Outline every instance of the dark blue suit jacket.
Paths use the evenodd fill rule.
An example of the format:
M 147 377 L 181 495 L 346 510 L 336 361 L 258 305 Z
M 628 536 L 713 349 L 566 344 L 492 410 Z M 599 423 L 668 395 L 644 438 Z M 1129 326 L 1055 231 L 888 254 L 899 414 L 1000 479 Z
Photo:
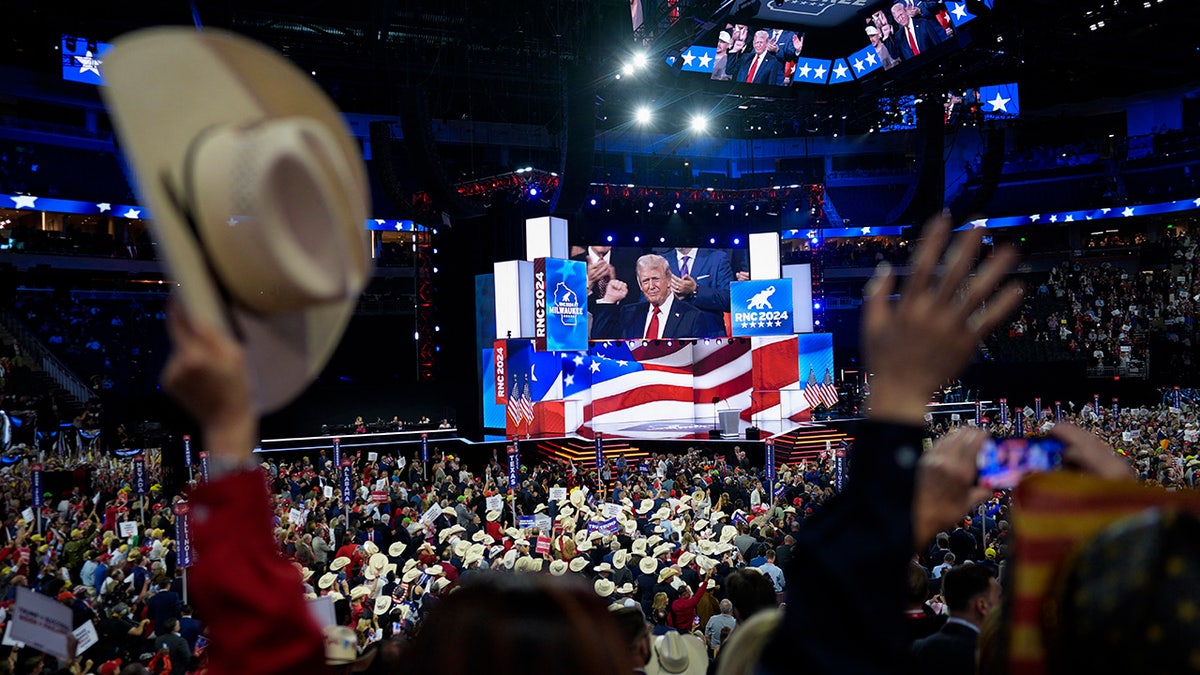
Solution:
M 689 274 L 697 282 L 696 296 L 686 299 L 688 303 L 706 312 L 720 315 L 730 311 L 730 297 L 729 286 L 734 277 L 728 255 L 723 250 L 698 248 L 693 251 L 694 259 L 689 260 Z M 676 249 L 656 251 L 667 260 L 673 275 L 681 277 Z
M 779 61 L 771 53 L 765 53 L 765 57 L 755 73 L 753 84 L 764 84 L 773 85 L 782 80 L 782 68 Z M 751 52 L 740 59 L 737 81 L 746 83 L 750 69 L 756 56 Z
M 649 302 L 644 300 L 635 304 L 617 305 L 608 304 L 598 305 L 593 316 L 592 339 L 639 339 L 644 337 L 646 316 L 649 311 Z M 711 315 L 685 302 L 675 299 L 663 331 L 664 338 L 699 338 L 724 336 L 724 327 L 713 319 Z
M 937 20 L 931 17 L 912 17 L 910 20 L 913 24 L 918 46 L 922 53 L 944 42 L 947 38 L 945 31 Z M 910 59 L 914 57 L 907 35 L 903 26 L 896 25 L 896 32 L 893 39 L 900 50 L 901 56 L 905 59 Z

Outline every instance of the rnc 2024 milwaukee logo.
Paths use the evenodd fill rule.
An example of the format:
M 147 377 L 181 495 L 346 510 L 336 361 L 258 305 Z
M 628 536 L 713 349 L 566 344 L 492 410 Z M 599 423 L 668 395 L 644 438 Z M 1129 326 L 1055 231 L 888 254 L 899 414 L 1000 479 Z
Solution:
M 776 287 L 771 285 L 755 293 L 746 303 L 746 311 L 739 311 L 734 313 L 733 321 L 743 329 L 756 328 L 782 327 L 789 317 L 788 310 L 776 311 L 771 303 L 771 298 L 776 294 Z
M 558 317 L 563 325 L 570 327 L 576 326 L 580 317 L 584 316 L 584 309 L 579 301 L 577 293 L 571 289 L 563 282 L 558 282 L 553 294 L 553 302 L 549 307 L 549 313 Z

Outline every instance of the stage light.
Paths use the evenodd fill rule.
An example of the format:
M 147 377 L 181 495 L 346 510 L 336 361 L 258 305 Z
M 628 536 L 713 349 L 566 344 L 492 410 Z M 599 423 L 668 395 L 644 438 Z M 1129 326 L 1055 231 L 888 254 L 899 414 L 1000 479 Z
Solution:
M 730 207 L 730 211 L 732 211 L 736 210 L 736 206 L 733 204 L 731 204 Z
M 681 207 L 681 203 L 677 202 L 676 201 L 675 208 L 676 209 L 680 209 Z
M 414 340 L 419 340 L 420 338 L 419 332 L 418 331 L 414 331 Z
M 740 245 L 740 238 L 736 237 L 733 240 L 733 245 L 737 246 Z
M 665 243 L 665 237 L 660 237 L 660 243 Z
M 593 198 L 591 199 L 590 200 L 590 205 L 592 206 L 596 206 L 597 202 L 597 200 Z
M 814 326 L 820 326 L 821 324 L 820 320 L 814 320 Z
M 538 196 L 538 189 L 535 187 L 530 187 L 528 191 L 529 196 L 534 197 Z
M 690 125 L 693 132 L 700 133 L 704 132 L 707 129 L 708 121 L 706 117 L 702 115 L 696 115 L 691 118 Z
M 635 113 L 635 119 L 638 124 L 644 125 L 649 123 L 652 119 L 652 111 L 647 107 L 643 106 L 638 108 Z
M 810 242 L 812 245 L 817 245 L 819 241 L 818 239 L 814 237 L 814 238 L 811 239 Z
M 434 330 L 436 331 L 434 332 L 440 332 L 440 326 L 435 326 Z
M 815 302 L 813 306 L 814 309 L 819 310 L 821 309 L 821 303 L 817 302 Z
M 635 72 L 635 67 L 632 63 L 628 63 L 623 67 L 622 73 L 618 73 L 617 78 L 621 78 L 621 74 L 627 75 L 631 75 Z
M 653 209 L 654 207 L 654 203 L 655 202 L 651 201 L 649 202 L 648 203 L 648 208 Z
M 716 241 L 716 239 L 714 238 L 710 238 L 710 245 L 715 245 Z
M 636 69 L 640 69 L 645 67 L 648 63 L 648 55 L 643 52 L 639 52 L 634 55 L 633 60 L 633 65 Z
M 633 240 L 635 243 L 639 243 L 640 241 L 640 236 L 635 235 L 633 239 Z
M 613 237 L 612 235 L 608 235 L 606 238 L 606 240 L 609 244 L 610 243 L 613 241 Z

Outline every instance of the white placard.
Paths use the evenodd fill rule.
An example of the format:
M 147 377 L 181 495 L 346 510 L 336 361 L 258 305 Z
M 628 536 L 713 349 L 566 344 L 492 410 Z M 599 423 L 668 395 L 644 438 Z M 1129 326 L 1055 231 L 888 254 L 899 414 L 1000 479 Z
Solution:
M 336 617 L 334 605 L 332 598 L 328 596 L 321 596 L 307 600 L 307 606 L 310 614 L 319 627 L 323 629 L 327 627 L 336 626 Z
M 554 502 L 565 500 L 567 497 L 567 490 L 563 487 L 552 487 L 549 491 L 549 499 Z
M 374 490 L 377 491 L 387 491 L 387 479 L 383 478 L 379 478 L 375 483 Z
M 123 537 L 130 537 L 138 535 L 138 525 L 137 521 L 124 521 L 119 523 L 119 536 Z
M 420 522 L 427 524 L 431 523 L 442 514 L 442 509 L 439 504 L 435 503 L 420 517 Z
M 407 464 L 407 459 L 402 455 L 397 458 L 396 466 L 397 470 L 405 468 Z
M 22 512 L 22 519 L 26 522 L 32 522 L 34 518 L 34 513 L 32 507 L 26 507 Z
M 548 514 L 540 513 L 535 515 L 535 525 L 539 528 L 542 533 L 548 533 L 552 531 L 553 522 Z
M 12 628 L 12 624 L 10 621 L 6 626 L 4 633 L 3 638 L 0 642 L 3 646 L 8 646 L 15 647 L 19 649 L 25 646 L 23 643 L 13 640 L 10 635 Z
M 602 512 L 605 518 L 614 518 L 620 516 L 622 512 L 621 506 L 619 504 L 605 503 L 602 506 Z
M 303 527 L 305 523 L 305 516 L 304 512 L 297 508 L 292 508 L 289 512 L 289 517 L 288 515 L 289 522 L 298 527 Z
M 323 487 L 323 496 L 328 499 L 334 497 L 334 487 L 327 485 Z
M 71 609 L 53 598 L 35 592 L 22 586 L 17 588 L 17 593 L 10 637 L 15 640 L 64 660 L 69 660 L 71 656 L 68 651 L 68 637 L 71 633 Z
M 368 452 L 367 457 L 368 462 L 374 462 L 378 460 L 378 456 L 377 452 Z
M 497 495 L 486 497 L 486 509 L 489 511 L 498 511 L 502 510 L 503 502 L 502 496 Z
M 82 654 L 97 643 L 99 639 L 98 633 L 92 620 L 89 620 L 74 630 L 73 633 L 77 641 L 76 654 L 77 656 Z

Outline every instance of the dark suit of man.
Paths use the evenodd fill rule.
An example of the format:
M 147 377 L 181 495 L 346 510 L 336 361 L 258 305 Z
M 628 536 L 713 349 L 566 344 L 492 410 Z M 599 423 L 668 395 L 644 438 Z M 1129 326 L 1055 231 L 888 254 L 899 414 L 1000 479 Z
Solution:
M 939 631 L 925 638 L 915 641 L 912 646 L 912 654 L 915 668 L 913 672 L 936 673 L 940 675 L 973 675 L 975 671 L 975 653 L 979 632 L 954 621 L 948 621 Z
M 626 283 L 630 289 L 636 289 L 638 285 L 636 266 L 637 259 L 641 256 L 639 250 L 626 248 L 611 248 L 607 260 L 612 267 L 617 279 Z M 594 312 L 596 303 L 603 297 L 603 291 L 600 287 L 589 288 L 588 303 L 588 312 Z M 590 262 L 589 254 L 586 250 L 584 253 L 571 257 L 571 260 Z M 637 299 L 626 298 L 621 304 Z
M 648 300 L 636 303 L 619 306 L 610 304 L 599 304 L 593 317 L 592 339 L 639 339 L 645 337 L 646 321 L 650 308 Z M 672 303 L 662 334 L 663 338 L 690 338 L 719 337 L 724 335 L 724 326 L 713 320 L 711 315 L 685 302 L 675 299 Z
M 183 673 L 190 667 L 191 655 L 191 650 L 186 640 L 177 633 L 171 632 L 161 636 L 155 640 L 160 648 L 166 648 L 170 657 L 172 666 L 172 672 L 179 673 Z
M 945 31 L 937 20 L 933 18 L 911 17 L 909 20 L 913 28 L 918 48 L 922 53 L 944 42 L 947 38 Z M 906 27 L 902 25 L 896 25 L 897 32 L 894 36 L 895 45 L 899 50 L 903 59 L 912 59 L 915 55 L 912 49 Z
M 752 82 L 749 77 L 750 72 L 756 60 L 754 56 L 747 55 L 741 59 L 737 82 L 749 82 L 755 84 L 765 84 L 772 85 L 782 81 L 782 67 L 773 54 L 765 52 L 755 72 Z
M 728 255 L 721 249 L 691 249 L 688 264 L 688 274 L 696 281 L 697 287 L 694 295 L 684 299 L 690 304 L 704 311 L 720 316 L 730 311 L 730 295 L 729 286 L 734 277 Z M 667 260 L 672 273 L 675 277 L 682 277 L 679 254 L 676 249 L 668 249 L 657 252 Z

